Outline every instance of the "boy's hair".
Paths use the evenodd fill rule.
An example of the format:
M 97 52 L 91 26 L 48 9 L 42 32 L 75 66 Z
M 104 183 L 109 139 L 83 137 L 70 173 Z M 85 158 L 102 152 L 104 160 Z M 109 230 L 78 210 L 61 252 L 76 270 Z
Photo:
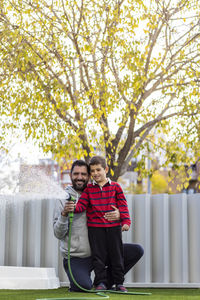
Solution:
M 92 165 L 97 165 L 99 164 L 105 169 L 107 165 L 106 160 L 104 157 L 100 156 L 95 156 L 91 158 L 89 163 L 89 167 Z
M 88 174 L 90 173 L 88 164 L 83 160 L 75 160 L 72 165 L 71 168 L 70 173 L 72 174 L 74 167 L 76 166 L 80 167 L 85 166 L 87 170 Z

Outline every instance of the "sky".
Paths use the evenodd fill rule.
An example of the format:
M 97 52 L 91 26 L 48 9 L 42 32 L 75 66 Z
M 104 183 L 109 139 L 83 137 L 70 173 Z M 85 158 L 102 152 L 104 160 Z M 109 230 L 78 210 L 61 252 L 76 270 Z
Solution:
M 21 139 L 12 136 L 11 142 L 8 146 L 8 153 L 1 151 L 0 154 L 0 194 L 15 194 L 18 190 L 18 183 L 19 177 L 20 163 L 31 164 L 38 164 L 39 159 L 50 158 L 50 155 L 45 154 L 31 141 L 26 141 L 20 138 Z
M 43 153 L 41 149 L 35 145 L 34 144 L 33 142 L 29 141 L 18 141 L 14 146 L 13 144 L 13 148 L 11 151 L 11 155 L 16 158 L 16 157 L 20 158 L 25 162 L 28 164 L 34 164 L 38 162 L 38 159 L 49 158 L 49 156 L 48 155 Z

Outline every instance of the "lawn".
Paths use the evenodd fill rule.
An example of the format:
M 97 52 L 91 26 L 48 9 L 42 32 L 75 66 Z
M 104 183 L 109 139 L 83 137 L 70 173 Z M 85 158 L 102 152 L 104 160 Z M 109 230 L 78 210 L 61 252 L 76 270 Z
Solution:
M 44 299 L 42 300 L 51 299 L 73 299 L 87 299 L 91 298 L 100 299 L 106 299 L 91 293 L 69 293 L 66 288 L 58 288 L 60 289 L 48 290 L 0 290 L 0 300 L 29 300 Z M 138 288 L 136 289 L 129 289 L 129 292 L 151 293 L 151 295 L 133 295 L 113 294 L 108 294 L 110 300 L 170 300 L 200 300 L 200 289 L 155 289 L 157 288 L 149 289 L 142 289 Z

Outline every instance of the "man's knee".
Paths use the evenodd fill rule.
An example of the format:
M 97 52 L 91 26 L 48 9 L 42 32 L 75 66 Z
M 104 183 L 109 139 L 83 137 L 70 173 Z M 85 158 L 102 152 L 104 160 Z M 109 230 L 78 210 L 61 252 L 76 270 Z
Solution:
M 144 255 L 144 250 L 142 246 L 138 244 L 135 244 L 135 250 L 140 258 Z

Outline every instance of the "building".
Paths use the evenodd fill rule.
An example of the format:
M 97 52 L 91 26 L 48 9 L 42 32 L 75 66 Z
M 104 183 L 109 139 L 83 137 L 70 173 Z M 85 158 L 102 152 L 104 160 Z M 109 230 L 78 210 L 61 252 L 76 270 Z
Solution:
M 52 181 L 64 189 L 71 184 L 70 175 L 70 165 L 65 164 L 62 168 L 55 162 L 51 159 L 41 159 L 37 165 L 28 165 L 21 163 L 20 165 L 19 188 L 19 192 L 34 192 L 47 190 L 49 185 L 52 185 Z M 199 160 L 194 164 L 189 165 L 191 166 L 185 166 L 184 170 L 184 174 L 179 173 L 178 171 L 173 169 L 173 167 L 164 168 L 160 168 L 158 163 L 152 163 L 152 167 L 159 172 L 160 176 L 164 177 L 168 183 L 168 187 L 167 191 L 162 191 L 173 194 L 182 193 L 200 193 L 200 162 Z M 141 179 L 140 175 L 135 170 L 137 163 L 136 161 L 133 161 L 131 165 L 123 176 L 119 178 L 119 182 L 122 186 L 125 192 L 130 193 L 138 194 L 139 193 L 148 193 L 151 191 L 150 186 L 151 182 L 150 178 L 144 179 L 146 178 Z M 169 173 L 171 174 L 170 179 L 169 181 Z M 46 190 L 44 189 L 46 184 Z

